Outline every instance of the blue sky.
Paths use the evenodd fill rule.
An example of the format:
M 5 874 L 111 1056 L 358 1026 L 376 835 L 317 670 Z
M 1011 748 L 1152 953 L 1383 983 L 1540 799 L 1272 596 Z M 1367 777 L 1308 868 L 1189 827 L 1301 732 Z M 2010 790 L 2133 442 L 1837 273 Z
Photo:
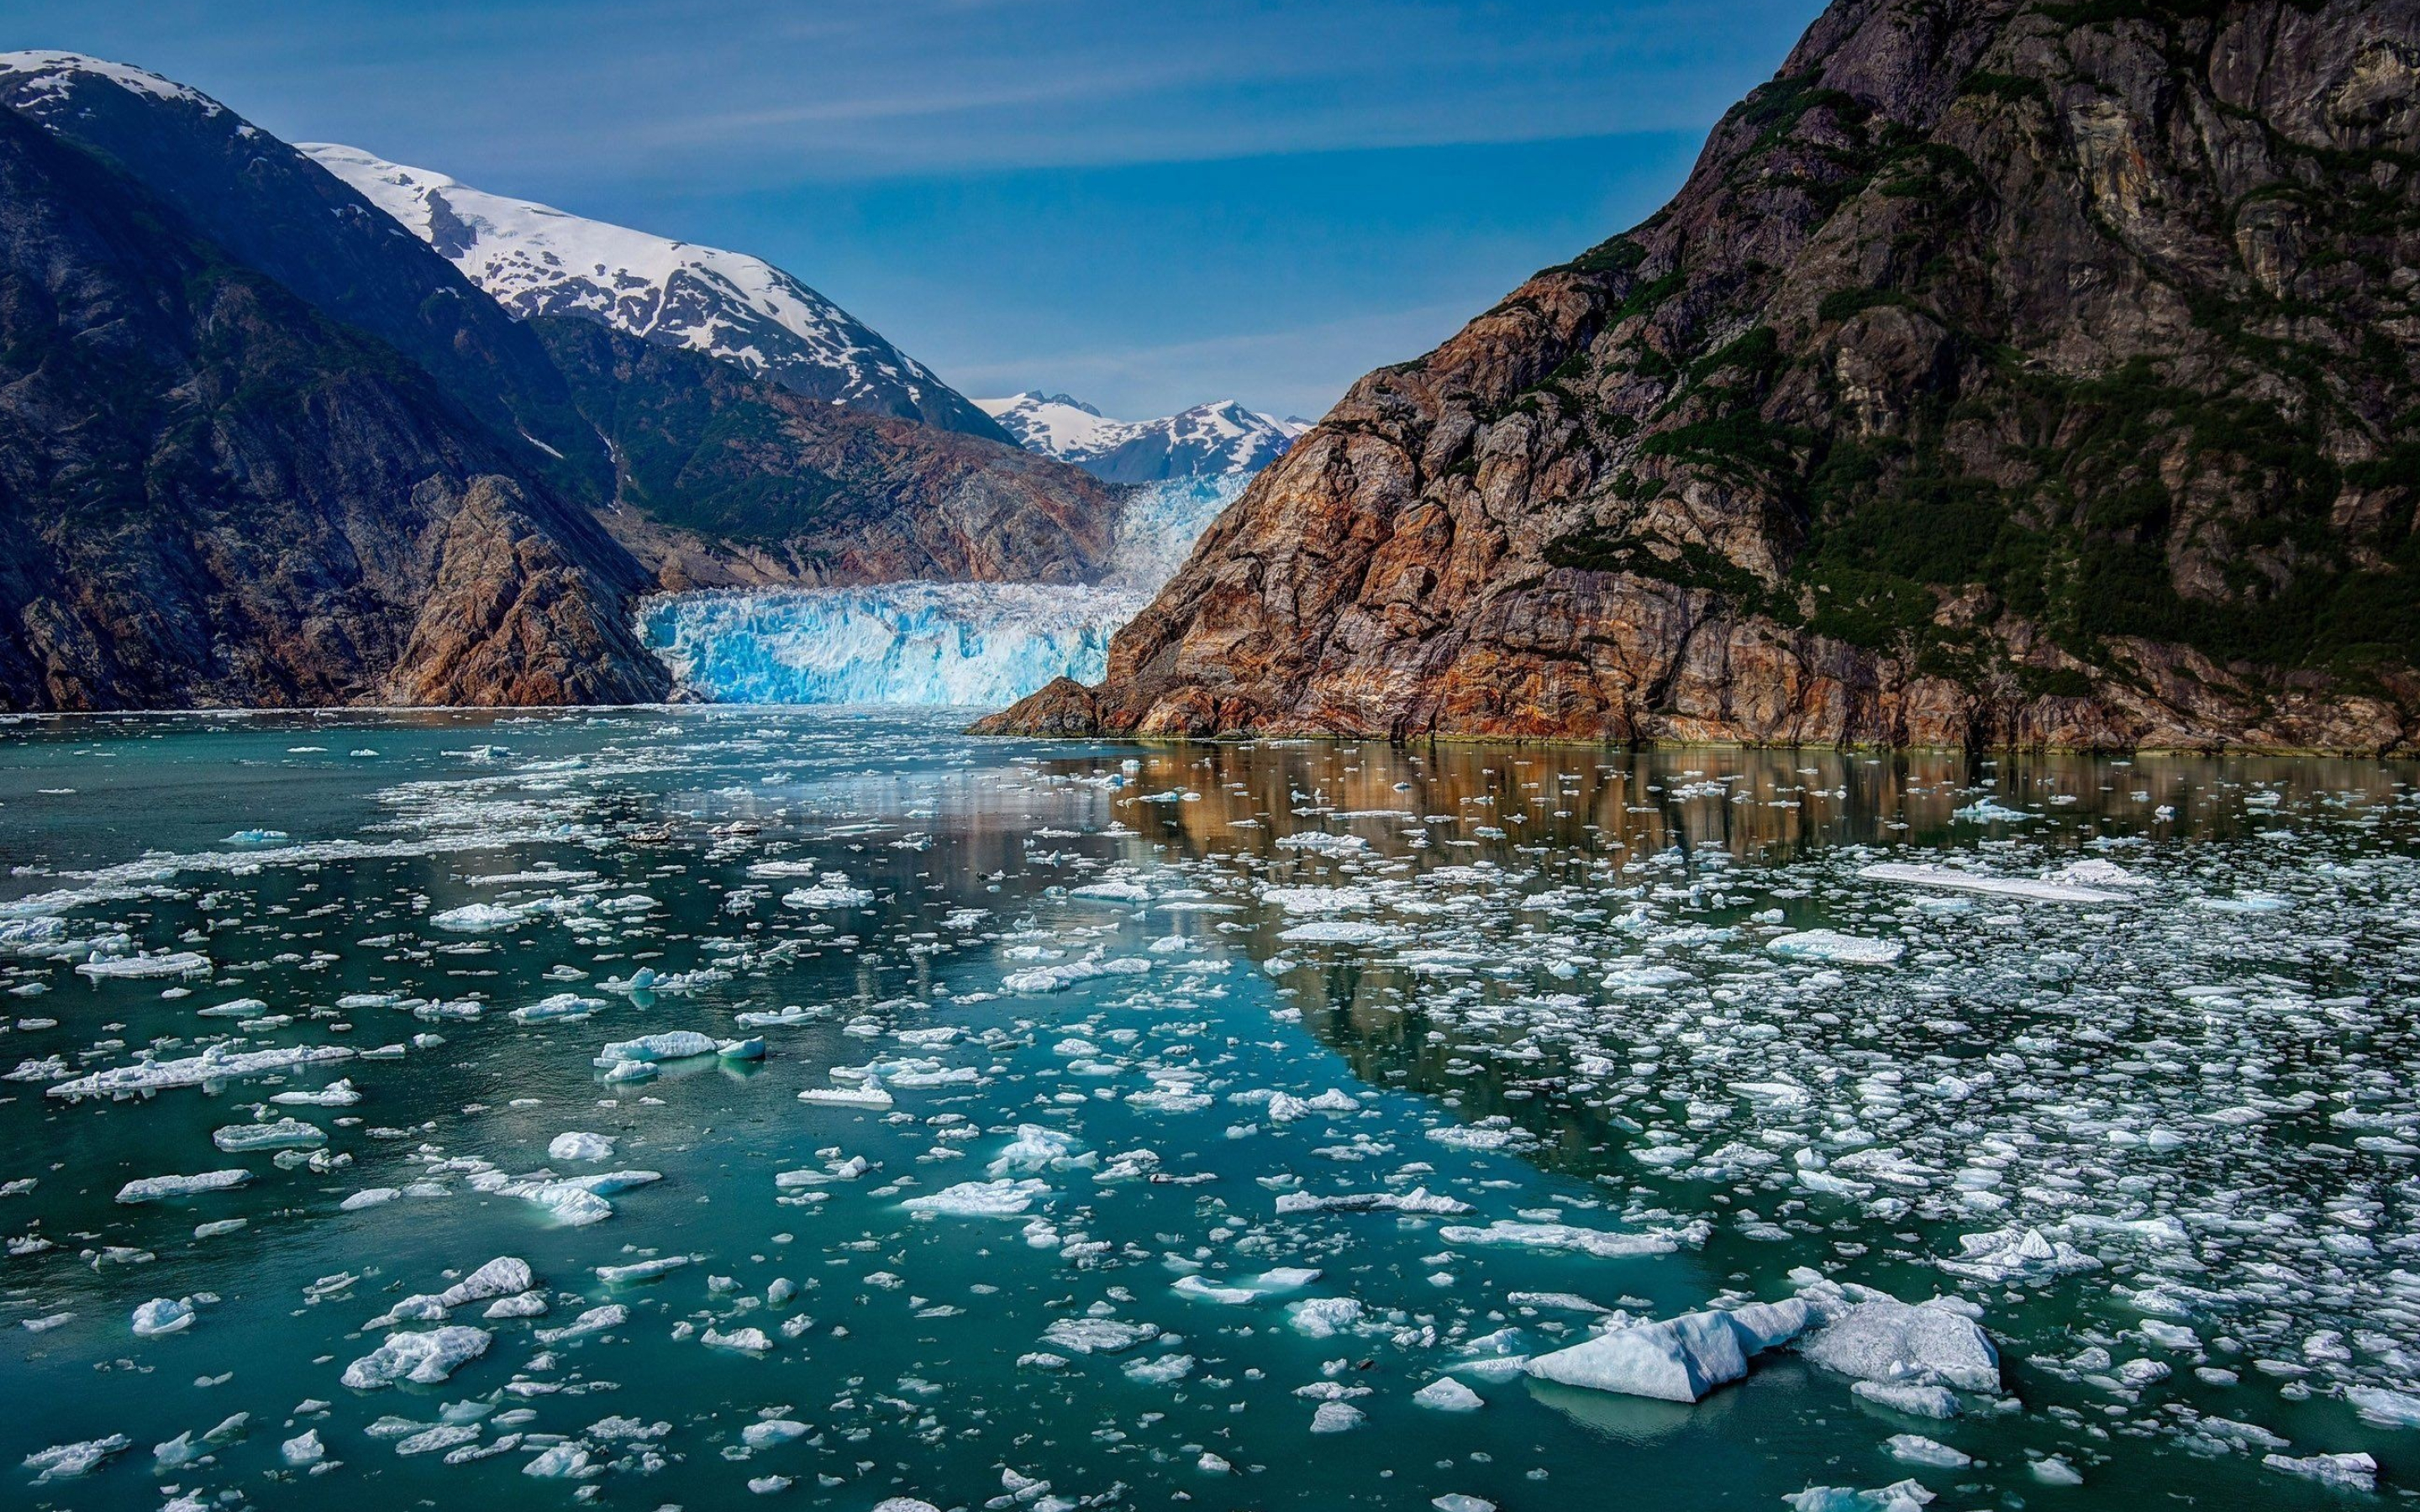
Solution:
M 757 254 L 792 270 L 972 394 L 1063 388 L 1131 418 L 1217 396 L 1315 417 L 1361 372 L 1422 352 L 1529 273 L 1646 216 L 1678 185 L 1720 111 L 1778 67 L 1821 0 L 1532 0 L 1520 4 L 1226 0 L 0 0 L 9 47 L 67 47 L 137 63 L 204 89 L 287 140 L 334 140 L 583 214 Z

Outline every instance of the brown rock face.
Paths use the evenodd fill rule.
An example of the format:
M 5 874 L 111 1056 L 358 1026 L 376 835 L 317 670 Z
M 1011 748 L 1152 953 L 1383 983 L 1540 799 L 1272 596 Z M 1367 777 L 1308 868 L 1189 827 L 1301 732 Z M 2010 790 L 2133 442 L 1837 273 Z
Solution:
M 667 689 L 662 671 L 635 641 L 622 597 L 607 589 L 530 518 L 525 497 L 504 478 L 476 478 L 427 537 L 433 559 L 429 584 L 397 663 L 385 680 L 388 701 L 402 704 L 543 705 L 616 703 L 661 699 Z
M 1368 376 L 1210 530 L 1183 571 L 1117 640 L 1099 690 L 1055 686 L 983 728 L 1187 734 L 1242 732 L 1577 739 L 2412 750 L 2420 725 L 2420 310 L 2419 5 L 2408 0 L 2236 0 L 2232 3 L 1840 0 L 1815 23 L 1777 77 L 1723 119 L 1679 197 L 1647 224 L 1528 282 L 1424 360 Z

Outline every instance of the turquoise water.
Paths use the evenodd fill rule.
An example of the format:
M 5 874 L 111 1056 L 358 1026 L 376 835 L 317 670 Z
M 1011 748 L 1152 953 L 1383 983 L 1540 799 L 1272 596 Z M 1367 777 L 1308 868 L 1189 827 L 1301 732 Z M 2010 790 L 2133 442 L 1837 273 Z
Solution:
M 1922 1483 L 1944 1506 L 2321 1506 L 2346 1498 L 2263 1458 L 2370 1453 L 2385 1496 L 2420 1482 L 2412 1431 L 2383 1425 L 2420 1375 L 2412 1008 L 2420 964 L 2413 769 L 2371 764 L 1426 748 L 1330 744 L 1133 748 L 965 741 L 952 714 L 721 708 L 551 717 L 139 718 L 18 722 L 0 733 L 0 986 L 11 991 L 0 1059 L 0 1234 L 8 1237 L 0 1446 L 16 1505 L 482 1506 L 520 1500 L 721 1507 L 760 1487 L 778 1505 L 1420 1506 L 1459 1494 L 1506 1508 L 1771 1506 L 1809 1488 Z M 1574 1345 L 1604 1323 L 1794 1294 L 1818 1279 L 1907 1299 L 1964 1298 L 1999 1350 L 2004 1381 L 1943 1422 L 1893 1412 L 1788 1348 L 1690 1406 L 1532 1381 L 1506 1359 Z M 503 1256 L 527 1262 L 544 1316 L 487 1319 L 482 1296 L 441 1320 L 489 1337 L 444 1381 L 349 1389 L 347 1367 L 438 1318 L 371 1322 Z M 122 1099 L 47 1095 L 79 1076 L 225 1050 L 334 1048 L 352 1057 Z M 764 1058 L 683 1057 L 637 1081 L 593 1063 L 609 1043 L 677 1031 L 765 1041 Z M 244 1170 L 237 1189 L 125 1204 L 130 1180 Z M 38 1482 L 27 1455 L 125 1436 L 87 1474 Z M 1303 1199 L 1418 1191 L 1467 1211 L 1335 1211 Z M 572 1227 L 559 1180 L 609 1172 L 610 1217 Z M 282 1118 L 320 1131 L 316 1149 L 223 1150 Z M 1971 1458 L 1956 1470 L 1895 1458 L 1893 1436 L 1921 1435 Z M 139 1338 L 136 1308 L 191 1299 L 192 1322 Z M 1450 1374 L 1484 1405 L 1443 1412 L 1412 1394 Z M 1975 891 L 1971 875 L 2083 888 L 2085 899 Z M 655 1281 L 609 1283 L 597 1268 L 685 1259 Z M 310 1432 L 334 1469 L 289 1466 L 280 1446 Z M 549 1154 L 566 1132 L 611 1139 L 603 1160 Z M 590 1000 L 582 1019 L 515 1017 L 560 994 Z M 538 1338 L 608 1304 L 628 1314 L 584 1336 Z M 357 1103 L 266 1103 L 347 1080 Z M 1968 877 L 1861 875 L 1889 864 L 1955 864 Z M 1361 1414 L 1341 1432 L 1311 1431 L 1326 1398 Z M 888 1106 L 799 1100 L 876 1085 Z M 1320 1273 L 1288 1289 L 1243 1285 L 1280 1269 Z

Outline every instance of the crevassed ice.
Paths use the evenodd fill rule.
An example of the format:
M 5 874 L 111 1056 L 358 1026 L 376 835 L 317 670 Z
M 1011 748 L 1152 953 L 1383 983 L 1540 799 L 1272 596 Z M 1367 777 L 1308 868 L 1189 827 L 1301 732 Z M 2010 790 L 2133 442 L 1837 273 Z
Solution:
M 641 612 L 642 638 L 670 667 L 683 690 L 717 703 L 990 705 L 1011 703 L 1063 675 L 1096 682 L 1105 672 L 1109 640 L 1182 563 L 1198 536 L 1249 480 L 1221 477 L 1179 479 L 1138 492 L 1121 518 L 1113 567 L 1101 586 L 915 582 L 847 588 L 702 592 L 654 598 Z

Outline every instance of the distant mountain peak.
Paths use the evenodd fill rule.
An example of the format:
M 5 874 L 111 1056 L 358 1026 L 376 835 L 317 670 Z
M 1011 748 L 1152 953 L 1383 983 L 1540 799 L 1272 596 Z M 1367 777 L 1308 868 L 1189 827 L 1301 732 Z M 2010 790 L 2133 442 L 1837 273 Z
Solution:
M 546 205 L 482 192 L 440 172 L 392 162 L 349 146 L 305 143 L 299 148 L 441 254 L 519 318 L 556 314 L 592 319 L 649 342 L 705 352 L 809 397 L 1001 440 L 1000 426 L 919 363 L 795 276 L 760 258 L 594 221 Z
M 1218 399 L 1154 420 L 1131 422 L 1105 418 L 1097 409 L 1064 393 L 1046 395 L 1036 389 L 1007 397 L 975 401 L 1027 449 L 1071 462 L 1110 482 L 1141 483 L 1186 477 L 1244 476 L 1260 471 L 1311 426 L 1300 420 L 1281 420 L 1249 409 L 1234 399 Z

